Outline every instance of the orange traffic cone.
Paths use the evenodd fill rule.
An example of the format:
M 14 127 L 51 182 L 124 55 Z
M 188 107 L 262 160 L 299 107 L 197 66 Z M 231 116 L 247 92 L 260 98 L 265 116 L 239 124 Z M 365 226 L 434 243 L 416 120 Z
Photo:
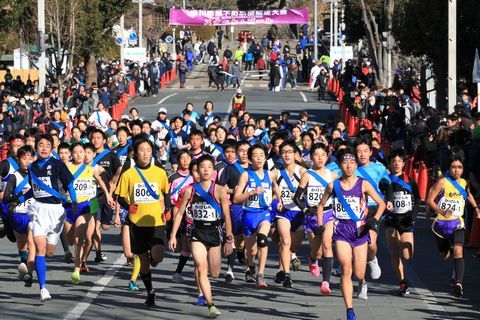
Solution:
M 418 175 L 418 179 L 417 183 L 421 200 L 425 201 L 428 191 L 428 184 L 429 180 L 427 167 L 425 165 L 423 161 L 421 161 L 419 166 Z
M 358 118 L 354 116 L 351 116 L 350 119 L 348 127 L 348 136 L 353 137 L 351 136 L 356 136 L 358 123 Z
M 161 88 L 165 88 L 166 86 L 166 77 L 164 73 L 161 78 Z

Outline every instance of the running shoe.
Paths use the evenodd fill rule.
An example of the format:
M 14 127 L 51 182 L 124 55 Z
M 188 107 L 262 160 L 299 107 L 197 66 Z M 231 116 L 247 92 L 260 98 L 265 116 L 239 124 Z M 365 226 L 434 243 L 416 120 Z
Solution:
M 279 270 L 276 274 L 274 281 L 277 283 L 282 283 L 284 281 L 285 277 L 285 272 L 283 270 Z
M 89 271 L 89 269 L 85 262 L 82 262 L 80 269 L 80 272 L 83 273 L 88 273 Z
M 80 272 L 78 271 L 74 271 L 72 274 L 71 278 L 73 283 L 76 285 L 77 284 L 80 282 Z
M 400 284 L 399 293 L 400 296 L 405 296 L 410 294 L 409 288 L 406 282 L 404 281 L 403 280 Z
M 202 306 L 206 305 L 206 301 L 203 295 L 199 295 L 197 300 L 196 305 L 201 306 Z
M 351 308 L 349 309 L 347 309 L 347 320 L 356 320 L 357 318 L 353 309 Z
M 129 290 L 134 292 L 136 291 L 140 291 L 140 290 L 137 284 L 133 281 L 129 281 Z
M 255 283 L 255 280 L 254 275 L 252 275 L 249 269 L 248 269 L 245 274 L 245 279 L 247 283 Z
M 323 281 L 321 285 L 321 289 L 320 290 L 322 295 L 325 296 L 329 296 L 331 293 L 331 289 L 329 287 L 329 283 L 327 281 Z
M 5 237 L 6 233 L 6 229 L 2 218 L 0 216 L 0 239 Z
M 175 272 L 172 277 L 172 281 L 176 283 L 182 283 L 184 280 L 183 276 L 179 273 Z
M 366 281 L 362 281 L 364 282 L 358 286 L 357 297 L 360 299 L 367 300 L 368 298 L 368 294 L 367 296 L 368 291 L 368 287 Z
M 44 287 L 45 288 L 41 288 L 40 293 L 40 301 L 43 302 L 48 301 L 46 300 L 51 300 L 51 295 L 50 295 L 48 290 Z
M 73 260 L 73 255 L 71 251 L 66 251 L 64 254 L 64 262 L 67 263 L 71 263 L 75 262 Z
M 214 306 L 210 306 L 209 309 L 210 319 L 214 319 L 220 316 L 221 314 L 221 312 Z
M 100 263 L 107 260 L 107 256 L 103 253 L 101 252 L 97 252 L 96 254 L 95 261 L 96 263 Z
M 378 262 L 377 257 L 374 257 L 374 259 L 370 261 L 367 262 L 368 267 L 369 265 L 370 271 L 370 275 L 371 279 L 376 280 L 380 278 L 381 274 L 381 269 Z
M 234 274 L 231 268 L 228 268 L 228 269 L 225 275 L 225 281 L 228 283 L 230 283 L 235 279 Z
M 336 277 L 340 277 L 342 274 L 342 270 L 341 266 L 337 266 L 333 272 L 332 270 L 332 275 Z
M 309 260 L 309 267 L 311 274 L 315 277 L 319 277 L 320 275 L 320 266 L 319 268 L 318 264 L 314 264 L 310 262 L 310 258 Z
M 18 270 L 19 275 L 19 279 L 23 279 L 24 275 L 29 272 L 28 271 L 27 267 L 25 263 L 21 262 L 18 266 L 17 270 Z
M 292 270 L 295 271 L 299 271 L 301 263 L 301 262 L 296 256 L 291 262 L 292 266 Z
M 454 287 L 453 291 L 453 295 L 456 297 L 460 298 L 463 297 L 463 287 L 461 283 L 457 282 Z
M 260 273 L 259 273 L 256 278 L 256 284 L 258 288 L 263 289 L 267 287 L 267 284 L 264 279 L 264 275 Z
M 237 259 L 240 264 L 243 265 L 245 264 L 245 255 L 244 251 L 237 251 Z
M 33 283 L 33 277 L 31 273 L 27 273 L 23 276 L 23 280 L 25 284 L 25 287 L 31 287 Z
M 285 278 L 283 282 L 283 287 L 287 288 L 291 288 L 293 287 L 293 283 L 290 276 L 285 276 Z
M 149 292 L 147 298 L 145 302 L 145 304 L 147 307 L 151 307 L 155 305 L 155 292 Z

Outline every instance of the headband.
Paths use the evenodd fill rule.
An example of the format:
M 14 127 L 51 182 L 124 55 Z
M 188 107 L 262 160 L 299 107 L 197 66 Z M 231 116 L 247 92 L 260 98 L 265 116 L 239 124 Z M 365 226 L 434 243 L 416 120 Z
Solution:
M 356 161 L 355 155 L 351 153 L 345 153 L 347 154 L 343 154 L 340 158 L 340 162 L 343 162 L 345 160 L 352 160 Z
M 13 138 L 15 139 L 11 139 L 10 142 L 11 143 L 17 142 L 21 142 L 25 143 L 25 141 L 23 139 L 19 138 Z

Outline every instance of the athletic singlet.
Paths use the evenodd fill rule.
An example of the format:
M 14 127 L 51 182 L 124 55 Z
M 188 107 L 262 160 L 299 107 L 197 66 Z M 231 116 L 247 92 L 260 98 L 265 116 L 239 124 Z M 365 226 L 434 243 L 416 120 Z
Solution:
M 326 187 L 321 184 L 313 175 L 306 173 L 309 175 L 309 179 L 306 191 L 306 199 L 308 207 L 317 207 L 321 200 L 325 192 Z M 332 176 L 332 172 L 326 168 L 327 171 L 325 175 L 321 177 L 328 183 L 333 182 Z M 332 206 L 332 201 L 331 196 L 324 206 L 324 210 L 329 210 Z
M 392 184 L 387 170 L 383 164 L 375 162 L 371 162 L 368 166 L 360 166 L 355 172 L 355 176 L 360 177 L 368 181 L 367 177 L 362 175 L 361 170 L 364 170 L 368 174 L 375 184 L 373 186 L 375 190 L 378 190 L 381 181 L 384 180 L 389 184 Z M 378 204 L 370 197 L 368 197 L 368 206 L 378 206 Z M 379 195 L 383 198 L 383 193 Z M 359 168 L 363 168 L 360 170 Z
M 198 192 L 196 192 L 194 187 L 192 186 L 193 195 L 191 201 L 191 215 L 193 222 L 197 221 L 206 222 L 215 222 L 221 220 L 221 215 L 206 201 L 204 199 Z M 214 192 L 215 183 L 212 181 L 211 185 L 208 192 L 215 202 L 216 202 L 220 205 L 221 204 L 215 199 Z M 199 184 L 198 187 L 202 187 Z
M 285 180 L 282 174 L 280 174 L 280 171 L 277 179 L 277 183 L 279 187 L 280 191 L 280 195 L 284 209 L 285 210 L 300 211 L 300 210 L 293 200 L 293 197 L 296 191 L 291 189 L 289 185 Z M 300 173 L 300 165 L 295 165 L 293 176 L 288 177 L 291 183 L 295 189 L 298 188 L 299 183 L 301 174 Z M 279 170 L 284 170 L 287 175 L 289 174 L 286 169 L 282 168 Z
M 268 210 L 271 205 L 272 201 L 272 195 L 273 189 L 270 181 L 270 177 L 267 170 L 263 170 L 264 176 L 261 180 L 261 185 L 264 189 L 263 197 L 266 203 L 262 204 L 260 202 L 260 195 L 255 194 L 250 196 L 245 200 L 244 205 L 244 210 L 250 212 L 256 212 L 261 211 Z M 244 192 L 248 192 L 256 190 L 257 186 L 256 182 L 252 175 L 253 171 L 247 170 L 248 176 L 248 180 L 247 185 Z M 264 204 L 268 206 L 265 207 Z
M 366 214 L 367 206 L 364 197 L 362 185 L 363 179 L 359 177 L 357 181 L 353 187 L 349 190 L 344 190 L 340 183 L 340 188 L 346 201 L 349 205 L 354 213 L 360 220 L 364 220 L 366 218 Z M 334 190 L 333 192 L 334 200 L 334 215 L 336 219 L 343 220 L 352 220 L 343 206 L 337 197 Z
M 97 182 L 94 176 L 94 168 L 88 164 L 83 171 L 73 182 L 73 186 L 75 190 L 77 198 L 77 202 L 80 203 L 87 201 L 96 197 L 97 189 Z M 74 175 L 82 166 L 77 167 L 77 166 L 73 164 L 69 164 L 68 167 L 69 171 Z
M 414 197 L 412 193 L 406 189 L 400 184 L 392 180 L 392 190 L 393 188 L 392 197 L 392 203 L 393 207 L 391 212 L 395 214 L 405 214 L 409 212 L 413 209 Z M 402 180 L 406 183 L 409 184 L 408 178 L 404 172 L 401 176 L 398 176 L 398 179 Z
M 21 203 L 13 209 L 13 212 L 16 213 L 27 214 L 29 206 L 33 203 L 33 197 L 30 197 L 23 202 Z M 21 184 L 25 177 L 26 177 L 28 182 L 28 178 L 27 174 L 24 178 L 20 172 L 16 171 L 12 174 L 15 176 L 16 182 L 16 188 Z M 23 187 L 21 191 L 19 191 L 23 194 L 26 194 L 31 188 L 30 184 L 27 182 Z
M 457 189 L 451 182 L 444 178 L 444 188 L 439 195 L 439 199 L 438 204 L 441 210 L 451 210 L 452 214 L 451 218 L 447 218 L 442 215 L 438 215 L 437 218 L 439 220 L 455 220 L 462 217 L 464 213 L 465 204 L 465 200 L 461 194 Z M 457 182 L 466 190 L 467 183 L 465 179 L 461 178 Z

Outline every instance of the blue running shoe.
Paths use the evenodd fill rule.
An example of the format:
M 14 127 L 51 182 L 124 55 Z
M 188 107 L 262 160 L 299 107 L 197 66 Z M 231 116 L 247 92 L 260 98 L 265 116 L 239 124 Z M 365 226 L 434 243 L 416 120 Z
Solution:
M 347 320 L 357 320 L 357 318 L 353 309 L 351 308 L 349 309 L 347 309 Z
M 199 295 L 201 296 L 198 296 L 198 299 L 196 305 L 200 306 L 204 306 L 206 305 L 206 301 L 203 295 Z

